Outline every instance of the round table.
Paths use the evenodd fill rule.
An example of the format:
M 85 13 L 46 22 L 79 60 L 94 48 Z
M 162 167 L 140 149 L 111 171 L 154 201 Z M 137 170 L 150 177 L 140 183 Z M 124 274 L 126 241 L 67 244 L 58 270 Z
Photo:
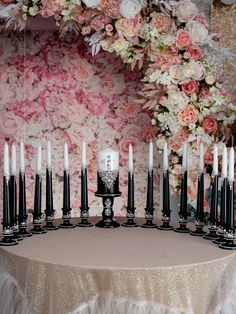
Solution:
M 157 229 L 129 228 L 120 227 L 116 229 L 84 228 L 77 227 L 73 229 L 62 229 L 24 239 L 18 246 L 0 248 L 1 260 L 0 276 L 12 283 L 0 285 L 0 298 L 4 304 L 3 298 L 10 293 L 5 286 L 14 287 L 14 299 L 18 304 L 18 310 L 24 307 L 23 313 L 41 314 L 80 313 L 124 314 L 151 313 L 189 313 L 200 314 L 217 313 L 225 308 L 233 307 L 232 303 L 235 298 L 236 260 L 235 252 L 220 249 L 210 241 L 201 238 L 169 231 L 161 231 Z

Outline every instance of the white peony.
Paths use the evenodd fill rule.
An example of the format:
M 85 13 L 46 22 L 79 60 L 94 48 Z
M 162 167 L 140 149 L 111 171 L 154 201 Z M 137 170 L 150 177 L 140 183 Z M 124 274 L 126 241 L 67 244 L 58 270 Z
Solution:
M 132 19 L 139 14 L 142 8 L 141 2 L 138 0 L 122 0 L 120 6 L 120 14 L 127 19 Z
M 83 3 L 89 8 L 97 8 L 95 7 L 99 6 L 100 2 L 100 0 L 82 0 Z
M 202 24 L 196 21 L 189 21 L 186 25 L 186 30 L 190 33 L 192 40 L 193 43 L 198 44 L 202 44 L 206 42 L 208 38 L 208 33 L 209 35 L 207 28 Z
M 189 19 L 194 17 L 198 12 L 198 10 L 195 4 L 188 0 L 181 0 L 176 6 L 174 10 L 174 16 L 176 16 L 180 22 L 187 22 Z
M 190 60 L 190 62 L 186 63 L 183 67 L 183 73 L 185 78 L 191 78 L 199 81 L 203 79 L 205 75 L 205 69 L 203 63 L 199 61 Z

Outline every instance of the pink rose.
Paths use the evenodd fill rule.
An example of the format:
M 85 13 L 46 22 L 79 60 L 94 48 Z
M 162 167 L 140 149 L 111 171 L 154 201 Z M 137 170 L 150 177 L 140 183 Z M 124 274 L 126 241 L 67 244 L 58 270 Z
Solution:
M 159 31 L 157 32 L 164 33 L 168 33 L 170 30 L 171 29 L 172 21 L 170 17 L 162 13 L 157 13 L 153 15 L 152 20 L 152 25 Z
M 217 129 L 217 122 L 214 117 L 210 116 L 209 116 L 205 118 L 204 118 L 202 122 L 202 126 L 204 129 L 206 133 L 211 134 L 215 133 Z
M 178 115 L 178 119 L 179 121 L 182 126 L 187 126 L 191 123 L 195 123 L 198 119 L 198 111 L 195 106 L 191 105 L 186 105 L 188 106 L 183 107 L 180 111 Z
M 107 24 L 105 28 L 106 32 L 110 32 L 109 33 L 113 31 L 113 26 L 111 24 Z
M 179 49 L 183 50 L 190 46 L 191 44 L 191 36 L 189 32 L 182 30 L 180 30 L 177 32 L 176 45 Z
M 189 82 L 184 84 L 181 86 L 183 91 L 187 94 L 186 95 L 190 96 L 191 94 L 196 93 L 196 95 L 199 91 L 200 84 L 199 83 L 199 82 L 194 80 L 190 80 Z
M 169 73 L 171 77 L 172 82 L 175 84 L 183 84 L 186 80 L 184 76 L 183 69 L 184 68 L 180 65 L 174 65 L 170 67 L 169 72 Z
M 170 150 L 171 148 L 171 150 L 176 152 L 181 150 L 182 148 L 182 142 L 178 141 L 178 139 L 174 136 L 175 137 L 170 137 L 168 141 L 168 146 Z
M 178 55 L 179 50 L 177 46 L 174 44 L 173 44 L 167 48 L 167 52 L 173 55 Z
M 83 36 L 90 34 L 91 30 L 91 27 L 89 26 L 83 26 L 81 30 L 82 35 L 85 35 Z
M 201 49 L 198 46 L 192 45 L 191 46 L 187 48 L 186 53 L 187 54 L 189 55 L 189 60 L 190 58 L 196 61 L 201 60 L 202 58 L 202 53 Z M 186 59 L 188 59 L 187 57 Z
M 207 150 L 204 155 L 204 159 L 205 163 L 212 165 L 213 163 L 213 155 L 212 150 Z
M 96 31 L 100 31 L 100 30 L 104 29 L 105 25 L 104 20 L 105 20 L 105 16 L 102 14 L 95 16 L 92 20 L 90 24 L 91 28 L 92 28 Z

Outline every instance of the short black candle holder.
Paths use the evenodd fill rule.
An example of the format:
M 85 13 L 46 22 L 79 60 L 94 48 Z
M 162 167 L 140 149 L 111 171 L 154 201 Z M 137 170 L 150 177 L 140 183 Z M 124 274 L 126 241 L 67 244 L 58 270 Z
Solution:
M 180 217 L 179 220 L 179 225 L 181 225 L 177 228 L 172 229 L 176 232 L 181 233 L 189 233 L 190 231 L 190 229 L 186 227 L 187 223 L 188 223 L 187 219 L 183 218 Z
M 102 218 L 99 222 L 95 224 L 96 227 L 103 228 L 115 228 L 120 227 L 120 225 L 117 221 L 113 219 L 114 213 L 113 208 L 114 198 L 116 197 L 120 197 L 122 193 L 106 194 L 95 193 L 95 196 L 100 197 L 102 197 L 103 205 Z
M 224 228 L 220 227 L 218 227 L 218 237 L 215 239 L 213 241 L 214 244 L 219 244 L 224 243 L 226 242 L 225 238 L 226 230 Z
M 22 219 L 18 226 L 19 230 L 17 234 L 19 236 L 24 237 L 22 238 L 27 237 L 31 237 L 32 235 L 32 233 L 31 232 L 27 230 L 27 219 L 28 215 L 24 215 L 20 218 Z
M 71 209 L 72 211 L 71 207 L 70 210 L 66 211 L 62 208 L 63 213 L 62 217 L 63 221 L 63 223 L 59 225 L 59 229 L 60 228 L 64 229 L 75 228 L 75 224 L 71 224 L 70 219 L 71 221 Z
M 31 234 L 42 234 L 47 233 L 47 230 L 42 227 L 42 221 L 41 217 L 34 217 L 33 220 L 33 227 L 30 231 L 33 233 Z
M 166 216 L 164 213 L 162 216 L 162 225 L 156 227 L 160 230 L 168 231 L 173 230 L 173 226 L 170 225 L 171 220 L 169 216 Z
M 204 235 L 203 238 L 208 240 L 212 240 L 220 238 L 219 237 L 218 233 L 217 235 L 218 227 L 214 224 L 210 224 L 209 227 L 209 233 Z
M 44 228 L 49 231 L 58 230 L 59 228 L 59 227 L 54 225 L 54 214 L 55 210 L 52 211 L 51 214 L 47 213 L 47 210 L 45 210 L 45 218 L 46 226 L 45 224 Z
M 236 244 L 234 244 L 235 234 L 234 235 L 234 230 L 230 230 L 229 232 L 226 232 L 224 237 L 225 243 L 221 243 L 219 244 L 219 248 L 229 250 L 236 250 Z
M 196 230 L 192 231 L 191 230 L 189 234 L 193 236 L 201 236 L 201 237 L 205 235 L 206 233 L 207 232 L 203 231 L 204 226 L 205 226 L 204 222 L 202 222 L 198 220 L 196 220 L 195 224 Z
M 0 240 L 0 246 L 13 246 L 18 244 L 18 241 L 14 240 L 13 238 L 14 234 L 12 229 L 9 225 L 8 227 L 4 227 L 2 233 L 2 240 Z
M 80 219 L 81 219 L 79 223 L 77 223 L 77 226 L 82 227 L 92 227 L 93 225 L 94 224 L 88 221 L 89 217 L 89 207 L 85 208 L 84 207 L 80 207 L 81 212 Z
M 150 210 L 145 209 L 145 217 L 146 223 L 140 225 L 140 227 L 145 228 L 156 228 L 157 226 L 157 225 L 153 223 L 154 218 L 153 211 L 154 213 L 154 208 L 151 209 L 153 210 L 148 209 Z
M 13 233 L 13 239 L 17 241 L 22 241 L 23 239 L 23 237 L 19 235 L 19 231 L 18 224 L 16 223 L 14 223 L 12 227 Z
M 135 207 L 131 208 L 127 207 L 126 206 L 127 212 L 126 216 L 127 220 L 125 223 L 122 223 L 123 228 L 124 227 L 137 227 L 140 225 L 138 224 L 134 221 L 135 217 L 135 214 L 134 213 L 136 208 Z

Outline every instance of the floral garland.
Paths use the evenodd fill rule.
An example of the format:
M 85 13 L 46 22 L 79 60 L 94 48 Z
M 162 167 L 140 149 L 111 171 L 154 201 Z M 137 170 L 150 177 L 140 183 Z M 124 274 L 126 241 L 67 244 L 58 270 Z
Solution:
M 156 141 L 158 147 L 161 151 L 166 140 L 171 154 L 171 172 L 170 181 L 173 191 L 179 191 L 180 182 L 182 151 L 182 141 L 188 141 L 190 146 L 189 153 L 190 166 L 191 168 L 188 186 L 190 199 L 196 200 L 196 188 L 199 142 L 203 141 L 205 149 L 205 163 L 209 165 L 206 177 L 206 188 L 210 183 L 211 166 L 213 161 L 212 146 L 214 142 L 219 142 L 219 154 L 222 150 L 223 141 L 227 139 L 227 126 L 234 122 L 236 107 L 229 103 L 226 92 L 222 84 L 215 79 L 207 55 L 207 47 L 211 46 L 218 35 L 212 32 L 204 16 L 199 13 L 196 6 L 189 0 L 174 1 L 170 0 L 151 0 L 146 2 L 144 0 L 29 0 L 1 0 L 0 5 L 0 17 L 4 18 L 7 27 L 22 29 L 26 27 L 29 20 L 39 14 L 44 17 L 54 17 L 62 35 L 72 30 L 83 35 L 90 46 L 93 56 L 102 49 L 111 53 L 115 52 L 126 63 L 130 64 L 132 69 L 137 68 L 143 72 L 143 88 L 138 95 L 138 101 L 153 112 L 152 124 L 158 128 Z

